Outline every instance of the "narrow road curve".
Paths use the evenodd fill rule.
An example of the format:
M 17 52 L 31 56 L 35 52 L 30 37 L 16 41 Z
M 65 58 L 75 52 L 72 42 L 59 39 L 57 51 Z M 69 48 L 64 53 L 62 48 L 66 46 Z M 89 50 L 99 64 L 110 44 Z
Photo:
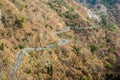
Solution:
M 17 59 L 15 64 L 13 68 L 10 73 L 11 79 L 13 80 L 17 80 L 16 75 L 15 74 L 22 61 L 22 58 L 23 54 L 29 55 L 28 54 L 29 52 L 36 51 L 46 50 L 52 48 L 59 46 L 64 45 L 68 43 L 69 43 L 69 41 L 65 39 L 59 39 L 61 40 L 57 43 L 52 44 L 44 47 L 42 48 L 25 48 L 21 50 L 17 53 L 17 58 L 15 59 Z M 65 28 L 62 30 L 54 33 L 57 34 L 58 34 L 69 31 L 70 30 L 67 26 L 67 28 Z

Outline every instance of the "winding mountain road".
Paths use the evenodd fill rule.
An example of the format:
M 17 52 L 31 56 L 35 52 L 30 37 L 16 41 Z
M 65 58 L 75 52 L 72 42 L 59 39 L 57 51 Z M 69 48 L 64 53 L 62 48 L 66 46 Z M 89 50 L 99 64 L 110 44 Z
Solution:
M 17 80 L 16 75 L 15 74 L 22 61 L 22 57 L 24 54 L 29 55 L 28 53 L 32 52 L 33 51 L 38 51 L 45 50 L 59 46 L 64 45 L 70 42 L 69 40 L 65 39 L 60 39 L 60 41 L 56 43 L 51 44 L 41 48 L 26 48 L 22 49 L 17 53 L 16 62 L 14 66 L 13 67 L 13 68 L 10 73 L 12 80 Z M 55 32 L 55 34 L 58 34 L 70 31 L 72 28 L 70 27 L 65 27 L 64 29 L 59 31 Z M 85 29 L 83 30 L 96 28 L 99 26 L 95 24 L 94 25 L 93 27 L 79 27 L 79 30 Z

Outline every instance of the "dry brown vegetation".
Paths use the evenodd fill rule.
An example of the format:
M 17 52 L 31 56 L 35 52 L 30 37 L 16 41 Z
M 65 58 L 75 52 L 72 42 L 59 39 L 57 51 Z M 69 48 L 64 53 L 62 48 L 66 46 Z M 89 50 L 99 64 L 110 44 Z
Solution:
M 83 30 L 72 30 L 66 33 L 61 34 L 57 35 L 53 33 L 55 32 L 62 29 L 67 26 L 74 26 L 76 25 L 88 27 L 92 25 L 92 22 L 86 17 L 88 17 L 87 13 L 87 9 L 79 4 L 72 0 L 0 0 L 0 9 L 2 12 L 2 21 L 3 25 L 0 25 L 0 80 L 11 80 L 10 72 L 14 65 L 16 61 L 16 56 L 18 51 L 23 48 L 30 47 L 43 47 L 49 44 L 59 41 L 60 38 L 65 38 L 71 41 L 70 43 L 62 46 L 56 47 L 48 50 L 37 52 L 39 51 L 31 52 L 29 57 L 25 56 L 24 57 L 22 62 L 17 72 L 16 71 L 16 76 L 18 80 L 109 80 L 113 79 L 114 80 L 118 80 L 120 73 L 116 73 L 116 69 L 120 69 L 120 65 L 117 64 L 119 63 L 118 59 L 120 55 L 120 32 L 113 32 L 109 30 L 105 29 L 101 27 L 99 29 Z M 112 75 L 111 79 L 109 79 L 111 75 Z

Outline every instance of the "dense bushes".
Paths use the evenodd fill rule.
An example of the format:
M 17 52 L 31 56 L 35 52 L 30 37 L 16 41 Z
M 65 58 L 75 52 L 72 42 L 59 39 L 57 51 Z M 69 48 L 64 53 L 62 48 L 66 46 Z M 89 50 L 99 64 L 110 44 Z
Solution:
M 109 30 L 116 32 L 118 30 L 118 26 L 114 24 L 112 24 L 109 26 Z
M 80 17 L 79 16 L 79 14 L 71 12 L 67 12 L 63 14 L 65 15 L 64 16 L 69 19 L 72 19 Z
M 109 16 L 105 15 L 106 14 L 101 14 L 101 18 L 102 22 L 101 21 L 102 26 L 106 28 L 111 31 L 116 32 L 118 30 L 118 26 L 111 21 Z
M 15 23 L 16 23 L 18 27 L 23 27 L 25 22 L 25 20 L 26 18 L 22 16 L 21 16 L 17 18 Z
M 94 45 L 92 46 L 91 47 L 91 52 L 96 52 L 98 49 L 99 48 L 95 45 Z

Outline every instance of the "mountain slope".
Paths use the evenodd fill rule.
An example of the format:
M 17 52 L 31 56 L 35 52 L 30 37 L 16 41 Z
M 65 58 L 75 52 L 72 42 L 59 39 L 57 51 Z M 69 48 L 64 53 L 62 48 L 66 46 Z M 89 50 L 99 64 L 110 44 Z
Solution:
M 114 31 L 112 26 L 112 30 L 107 28 L 102 27 L 98 21 L 89 17 L 89 12 L 87 8 L 78 3 L 73 0 L 33 0 L 35 1 L 27 0 L 0 0 L 0 9 L 2 16 L 0 28 L 0 80 L 14 80 L 15 77 L 18 80 L 109 80 L 110 75 L 112 75 L 111 79 L 119 78 L 119 74 L 115 72 L 117 66 L 119 69 L 119 65 L 116 65 L 119 59 L 120 53 L 120 37 L 119 39 L 120 33 L 118 29 Z M 17 56 L 19 51 L 26 48 L 36 48 L 31 52 L 29 52 L 27 56 L 23 54 L 22 57 L 22 62 L 15 73 L 15 75 L 11 75 L 11 72 L 17 60 Z M 37 48 L 47 48 L 45 47 L 52 44 L 54 44 L 54 47 L 46 50 L 37 51 Z M 68 44 L 62 45 L 57 45 L 61 40 L 61 39 L 70 41 Z M 68 30 L 66 30 L 66 27 L 71 28 Z M 60 35 L 56 33 L 61 31 Z

